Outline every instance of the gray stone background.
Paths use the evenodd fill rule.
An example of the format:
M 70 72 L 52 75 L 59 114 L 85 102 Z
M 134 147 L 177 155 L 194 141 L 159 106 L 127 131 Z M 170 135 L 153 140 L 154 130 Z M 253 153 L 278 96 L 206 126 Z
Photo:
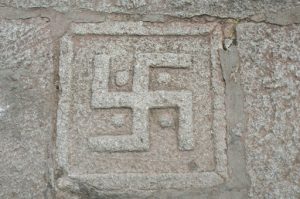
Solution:
M 266 0 L 262 1 L 224 0 L 97 0 L 0 0 L 0 199 L 19 198 L 172 198 L 242 199 L 246 198 L 289 199 L 300 199 L 300 27 L 300 0 Z M 60 38 L 68 32 L 71 23 L 100 23 L 106 21 L 137 21 L 167 23 L 173 21 L 189 22 L 194 21 L 203 23 L 212 22 L 218 23 L 223 27 L 224 39 L 224 49 L 219 53 L 226 88 L 227 140 L 228 148 L 227 152 L 230 177 L 226 183 L 210 188 L 184 190 L 157 190 L 147 193 L 105 193 L 90 185 L 77 183 L 75 191 L 72 182 L 61 182 L 57 179 L 64 174 L 56 167 L 55 155 L 56 141 L 56 113 L 60 89 L 59 68 Z

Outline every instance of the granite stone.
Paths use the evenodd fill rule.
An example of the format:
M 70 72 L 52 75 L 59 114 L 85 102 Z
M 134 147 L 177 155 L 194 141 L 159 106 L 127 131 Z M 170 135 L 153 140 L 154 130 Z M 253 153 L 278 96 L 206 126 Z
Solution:
M 250 1 L 238 0 L 209 0 L 211 1 L 203 0 L 89 0 L 91 1 L 83 0 L 28 0 L 24 1 L 14 0 L 0 0 L 0 5 L 5 6 L 19 8 L 53 8 L 62 12 L 67 12 L 81 9 L 99 12 L 133 14 L 160 15 L 169 15 L 174 16 L 189 17 L 202 15 L 217 16 L 217 17 L 244 18 L 253 16 L 255 17 L 259 16 L 271 21 L 275 13 L 281 12 L 290 13 L 286 10 L 294 10 L 294 16 L 289 14 L 289 18 L 294 17 L 297 13 L 294 8 L 300 5 L 298 0 L 287 0 L 283 1 L 279 0 Z M 286 15 L 282 16 L 285 21 Z M 298 18 L 298 23 L 299 21 L 299 15 Z
M 247 127 L 246 134 L 247 168 L 251 181 L 251 189 L 249 194 L 251 198 L 286 198 L 295 199 L 300 197 L 300 164 L 299 160 L 300 148 L 300 125 L 299 121 L 300 109 L 300 81 L 299 77 L 300 65 L 300 27 L 296 25 L 281 27 L 273 25 L 249 23 L 242 23 L 237 26 L 237 32 L 238 48 L 241 60 L 241 76 L 245 98 L 245 108 Z
M 52 42 L 50 38 L 50 32 L 48 20 L 40 18 L 35 19 L 21 20 L 0 20 L 0 198 L 42 198 L 51 197 L 51 170 L 52 160 L 48 153 L 52 148 L 52 135 L 54 131 L 55 99 L 54 72 L 52 48 Z
M 102 197 L 113 189 L 117 193 L 137 193 L 142 197 L 145 193 L 157 190 L 210 187 L 223 183 L 227 178 L 226 133 L 225 115 L 224 86 L 218 52 L 222 47 L 222 36 L 221 27 L 216 23 L 169 23 L 165 24 L 140 22 L 105 22 L 101 23 L 78 23 L 72 24 L 70 32 L 61 39 L 60 67 L 60 81 L 62 90 L 59 101 L 57 127 L 57 159 L 59 166 L 66 172 L 59 180 L 62 190 L 67 189 L 75 193 L 78 185 L 91 185 L 95 187 L 98 194 Z M 117 130 L 125 132 L 119 135 L 109 134 L 113 131 L 106 121 L 113 115 L 119 114 L 127 110 L 132 116 L 129 122 L 130 128 L 126 129 L 121 127 Z M 122 91 L 114 82 L 115 73 L 121 71 L 130 71 L 128 83 Z M 162 85 L 157 83 L 158 74 L 167 72 L 170 76 L 170 81 Z
M 11 199 L 205 199 L 300 199 L 300 135 L 299 131 L 300 99 L 300 4 L 299 0 L 141 0 L 0 0 L 0 199 Z

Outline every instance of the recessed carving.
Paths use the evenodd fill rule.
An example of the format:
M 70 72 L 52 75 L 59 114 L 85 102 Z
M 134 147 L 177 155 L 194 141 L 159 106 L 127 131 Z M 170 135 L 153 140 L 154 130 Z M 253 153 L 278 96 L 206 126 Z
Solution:
M 226 132 L 224 94 L 224 83 L 219 62 L 218 51 L 222 46 L 222 38 L 221 27 L 214 23 L 205 24 L 184 22 L 160 23 L 125 22 L 104 22 L 95 24 L 84 23 L 72 25 L 69 35 L 64 36 L 61 41 L 60 66 L 60 80 L 62 92 L 59 101 L 57 129 L 57 142 L 58 164 L 66 170 L 69 176 L 96 187 L 100 190 L 122 190 L 127 189 L 142 190 L 195 188 L 213 186 L 223 182 L 227 177 Z M 125 70 L 127 74 L 120 73 Z
M 179 110 L 179 125 L 178 132 L 179 150 L 192 150 L 194 145 L 193 136 L 193 131 L 192 92 L 188 91 L 149 91 L 149 67 L 183 68 L 187 68 L 191 67 L 191 56 L 187 54 L 163 53 L 140 53 L 135 55 L 135 62 L 133 80 L 133 92 L 128 93 L 114 92 L 108 92 L 108 88 L 110 61 L 110 57 L 107 55 L 97 55 L 95 59 L 95 71 L 93 83 L 92 104 L 93 108 L 106 108 L 129 107 L 133 109 L 133 120 L 132 135 L 128 136 L 102 136 L 89 138 L 89 145 L 93 150 L 101 152 L 106 151 L 116 152 L 117 151 L 144 151 L 149 149 L 150 145 L 149 140 L 148 123 L 149 119 L 148 112 L 150 108 L 157 107 L 177 106 Z

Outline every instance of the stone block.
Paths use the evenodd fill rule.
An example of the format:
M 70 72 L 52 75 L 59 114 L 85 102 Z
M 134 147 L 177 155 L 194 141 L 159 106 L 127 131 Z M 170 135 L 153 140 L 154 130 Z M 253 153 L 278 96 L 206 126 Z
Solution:
M 0 20 L 0 198 L 43 198 L 50 197 L 51 193 L 50 171 L 51 165 L 51 155 L 52 135 L 54 131 L 55 100 L 54 73 L 52 47 L 52 42 L 50 36 L 49 22 L 45 19 L 37 18 L 36 19 L 20 20 Z
M 245 98 L 245 111 L 247 119 L 246 143 L 247 155 L 247 168 L 252 183 L 252 187 L 250 191 L 250 197 L 255 198 L 290 198 L 295 199 L 300 197 L 300 164 L 299 160 L 300 154 L 300 125 L 299 121 L 300 109 L 300 26 L 296 25 L 282 27 L 273 25 L 249 23 L 242 23 L 237 26 L 237 35 L 238 47 L 241 63 L 241 76 Z
M 59 72 L 62 91 L 59 102 L 57 124 L 57 162 L 66 174 L 59 179 L 61 185 L 68 184 L 67 190 L 75 193 L 79 184 L 94 186 L 98 192 L 135 192 L 143 194 L 159 189 L 185 189 L 211 187 L 224 182 L 228 176 L 227 170 L 225 105 L 224 98 L 225 92 L 218 52 L 222 47 L 222 28 L 216 23 L 205 24 L 188 22 L 153 23 L 139 22 L 105 22 L 101 23 L 72 23 L 71 30 L 61 40 L 60 67 Z
M 62 12 L 68 12 L 74 10 L 86 10 L 109 13 L 144 14 L 156 15 L 158 14 L 176 16 L 189 17 L 193 16 L 206 15 L 222 17 L 243 18 L 253 16 L 261 16 L 264 18 L 269 18 L 268 13 L 276 13 L 280 11 L 293 9 L 297 6 L 299 6 L 299 0 L 293 0 L 277 1 L 272 0 L 256 1 L 230 0 L 209 0 L 211 1 L 203 0 L 88 0 L 28 0 L 24 1 L 16 0 L 0 0 L 0 5 L 18 8 L 53 8 Z M 284 19 L 288 15 L 287 11 L 287 15 L 283 16 Z M 287 17 L 293 17 L 292 15 Z

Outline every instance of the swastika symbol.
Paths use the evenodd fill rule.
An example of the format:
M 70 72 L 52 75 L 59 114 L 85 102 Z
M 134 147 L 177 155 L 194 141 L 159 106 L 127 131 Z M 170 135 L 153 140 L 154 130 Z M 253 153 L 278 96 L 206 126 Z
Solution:
M 150 147 L 148 122 L 149 124 L 148 113 L 150 108 L 175 107 L 179 108 L 178 142 L 180 150 L 192 150 L 194 146 L 193 135 L 193 129 L 192 92 L 187 90 L 179 91 L 149 91 L 149 67 L 170 68 L 187 68 L 191 67 L 192 63 L 191 55 L 187 54 L 163 53 L 139 53 L 135 55 L 135 62 L 133 80 L 132 92 L 108 92 L 110 56 L 105 54 L 95 56 L 95 71 L 92 88 L 92 104 L 93 108 L 101 108 L 105 109 L 112 108 L 131 108 L 133 112 L 132 135 L 106 136 L 89 137 L 89 146 L 95 151 L 101 152 L 136 151 L 147 151 Z

